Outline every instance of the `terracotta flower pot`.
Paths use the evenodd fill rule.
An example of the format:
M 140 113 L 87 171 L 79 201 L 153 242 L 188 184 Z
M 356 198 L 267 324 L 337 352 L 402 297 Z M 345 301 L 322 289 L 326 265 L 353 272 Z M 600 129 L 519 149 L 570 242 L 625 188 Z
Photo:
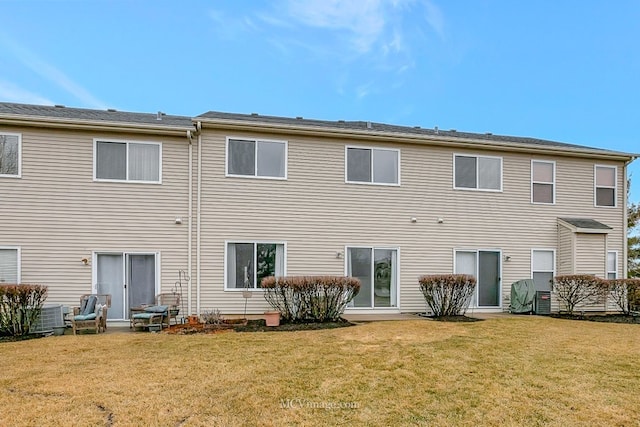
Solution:
M 193 325 L 195 325 L 201 322 L 199 322 L 199 317 L 196 315 L 190 315 L 188 318 L 188 324 Z
M 265 318 L 266 326 L 273 327 L 279 326 L 280 322 L 280 312 L 276 311 L 268 311 L 264 313 Z

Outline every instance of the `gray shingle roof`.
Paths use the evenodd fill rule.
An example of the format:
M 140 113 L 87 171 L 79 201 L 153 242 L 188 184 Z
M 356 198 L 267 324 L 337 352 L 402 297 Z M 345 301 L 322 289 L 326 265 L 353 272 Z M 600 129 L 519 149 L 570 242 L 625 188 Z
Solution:
M 582 218 L 558 218 L 561 220 L 574 226 L 578 228 L 588 229 L 592 229 L 596 230 L 600 229 L 605 230 L 609 230 L 613 228 L 604 224 L 592 219 Z
M 572 149 L 580 149 L 598 152 L 605 154 L 627 155 L 632 158 L 636 155 L 609 150 L 553 141 L 527 137 L 519 137 L 499 135 L 488 133 L 479 133 L 461 132 L 454 130 L 444 130 L 415 127 L 392 125 L 380 123 L 361 121 L 332 121 L 298 118 L 291 118 L 250 114 L 227 113 L 214 111 L 210 111 L 195 118 L 198 119 L 211 119 L 272 124 L 277 125 L 295 125 L 321 128 L 334 129 L 382 132 L 392 134 L 400 134 L 422 136 L 435 136 L 454 139 L 458 138 L 463 139 L 483 140 L 488 142 L 524 144 L 540 148 L 549 147 Z
M 58 119 L 75 120 L 88 122 L 121 123 L 125 124 L 144 125 L 164 127 L 180 127 L 191 128 L 193 125 L 190 117 L 169 115 L 161 114 L 162 120 L 158 120 L 158 114 L 128 112 L 111 110 L 97 110 L 65 107 L 59 106 L 46 106 L 10 103 L 0 103 L 0 117 L 5 116 L 25 116 L 46 119 Z

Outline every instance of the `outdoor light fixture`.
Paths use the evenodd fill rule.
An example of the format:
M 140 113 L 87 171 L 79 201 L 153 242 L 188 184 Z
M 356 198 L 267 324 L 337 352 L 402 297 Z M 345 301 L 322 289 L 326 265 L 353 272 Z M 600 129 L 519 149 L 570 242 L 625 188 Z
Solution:
M 89 262 L 87 258 L 82 258 L 81 261 L 82 264 L 86 266 L 86 264 L 87 266 Z

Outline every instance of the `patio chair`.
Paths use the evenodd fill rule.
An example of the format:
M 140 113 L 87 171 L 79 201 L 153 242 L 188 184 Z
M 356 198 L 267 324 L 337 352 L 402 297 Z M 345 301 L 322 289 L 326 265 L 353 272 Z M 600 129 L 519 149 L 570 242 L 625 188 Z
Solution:
M 177 316 L 180 310 L 180 294 L 172 292 L 170 293 L 161 293 L 157 295 L 156 300 L 156 305 L 164 305 L 169 306 L 169 325 L 172 318 L 177 325 Z
M 161 330 L 165 325 L 169 327 L 169 306 L 165 305 L 156 305 L 154 306 L 149 306 L 144 308 L 144 311 L 132 315 L 131 322 L 131 328 L 146 328 L 150 330 Z
M 111 305 L 111 294 L 85 294 L 80 297 L 80 307 L 74 307 L 71 319 L 72 330 L 74 335 L 80 330 L 94 330 L 96 333 L 105 332 L 107 327 L 107 313 L 108 309 Z

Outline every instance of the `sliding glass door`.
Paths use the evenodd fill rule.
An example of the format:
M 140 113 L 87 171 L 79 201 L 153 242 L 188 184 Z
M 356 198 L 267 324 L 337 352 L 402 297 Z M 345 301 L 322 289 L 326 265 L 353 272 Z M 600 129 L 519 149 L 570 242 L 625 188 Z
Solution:
M 357 308 L 384 308 L 397 307 L 397 249 L 362 247 L 349 247 L 347 251 L 347 275 L 357 278 L 362 282 L 359 294 L 351 302 L 350 306 Z
M 121 253 L 97 253 L 95 259 L 96 270 L 95 274 L 96 280 L 95 289 L 98 294 L 111 294 L 111 307 L 108 312 L 108 319 L 120 320 L 129 318 L 129 307 L 134 307 L 144 304 L 153 304 L 158 287 L 157 272 L 157 254 L 119 252 Z
M 474 276 L 477 281 L 476 291 L 471 302 L 471 307 L 500 307 L 501 273 L 501 252 L 493 250 L 459 250 L 455 252 L 455 272 L 458 274 L 466 274 Z

